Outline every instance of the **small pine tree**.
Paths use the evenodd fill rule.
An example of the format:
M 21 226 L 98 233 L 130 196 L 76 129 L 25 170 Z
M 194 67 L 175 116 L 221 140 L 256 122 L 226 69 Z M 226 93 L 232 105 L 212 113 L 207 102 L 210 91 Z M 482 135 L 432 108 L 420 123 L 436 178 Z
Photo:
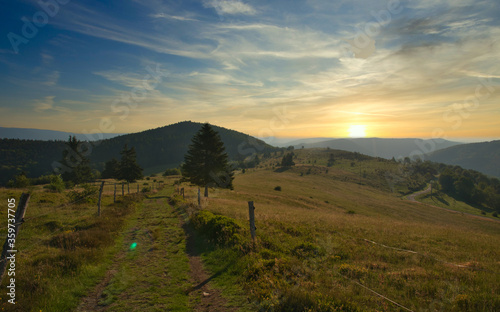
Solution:
M 91 181 L 94 178 L 90 166 L 90 160 L 80 151 L 82 142 L 77 140 L 75 136 L 70 136 L 67 143 L 67 148 L 63 152 L 63 158 L 60 163 L 64 165 L 63 166 L 72 169 L 63 173 L 62 177 L 64 181 L 70 181 L 75 184 L 78 184 Z
M 289 153 L 284 156 L 283 156 L 281 164 L 282 167 L 290 167 L 295 165 L 294 161 L 293 160 L 294 153 L 292 152 L 293 153 Z
M 186 180 L 196 185 L 205 187 L 204 197 L 208 197 L 208 186 L 217 186 L 223 188 L 233 189 L 232 182 L 234 178 L 233 173 L 228 163 L 228 157 L 225 151 L 224 145 L 218 133 L 206 122 L 193 138 L 185 157 L 185 161 L 181 168 L 182 174 Z
M 112 158 L 111 160 L 105 163 L 105 169 L 102 171 L 101 176 L 103 179 L 110 178 L 117 178 L 119 175 L 119 171 L 120 165 L 119 161 L 115 158 Z
M 137 164 L 136 159 L 136 152 L 134 147 L 128 149 L 126 143 L 124 148 L 121 152 L 122 157 L 119 165 L 118 174 L 118 178 L 125 180 L 128 182 L 133 182 L 143 177 L 142 173 L 143 169 Z

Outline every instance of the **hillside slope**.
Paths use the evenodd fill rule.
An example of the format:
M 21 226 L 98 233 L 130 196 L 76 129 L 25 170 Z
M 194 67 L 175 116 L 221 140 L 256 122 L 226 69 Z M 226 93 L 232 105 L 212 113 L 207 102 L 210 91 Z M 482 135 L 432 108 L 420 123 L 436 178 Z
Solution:
M 102 141 L 92 142 L 92 150 L 89 157 L 95 169 L 102 170 L 105 162 L 110 160 L 114 157 L 120 159 L 120 152 L 126 143 L 129 147 L 135 147 L 137 154 L 137 163 L 144 168 L 146 173 L 151 173 L 161 171 L 169 167 L 175 167 L 181 163 L 193 136 L 201 127 L 201 123 L 186 121 L 138 133 L 123 135 Z M 52 173 L 52 163 L 61 160 L 65 145 L 63 141 L 45 141 L 0 139 L 0 184 L 4 184 L 14 175 L 24 171 L 29 178 Z M 220 135 L 230 159 L 241 160 L 255 152 L 268 152 L 277 149 L 261 141 L 243 133 L 216 126 L 212 126 Z
M 462 143 L 439 139 L 432 139 L 426 140 L 409 138 L 405 139 L 366 138 L 365 138 L 354 138 L 350 139 L 335 139 L 312 143 L 298 144 L 294 146 L 301 149 L 303 145 L 306 148 L 322 148 L 329 147 L 329 148 L 361 153 L 369 156 L 386 158 L 387 159 L 405 157 L 424 154 L 445 148 L 461 144 Z
M 498 283 L 493 282 L 499 273 L 498 264 L 499 251 L 494 242 L 499 238 L 500 223 L 474 217 L 404 200 L 380 186 L 369 171 L 391 166 L 391 161 L 372 159 L 343 159 L 336 151 L 297 151 L 296 165 L 286 170 L 277 170 L 271 166 L 280 158 L 261 163 L 260 168 L 236 174 L 233 191 L 223 189 L 212 191 L 210 198 L 205 201 L 203 212 L 208 211 L 232 218 L 246 227 L 234 237 L 244 237 L 243 247 L 249 238 L 248 222 L 249 214 L 247 201 L 254 201 L 257 232 L 255 252 L 243 253 L 244 247 L 218 249 L 206 255 L 207 261 L 213 272 L 218 272 L 230 264 L 231 268 L 215 278 L 216 282 L 233 280 L 241 284 L 249 295 L 249 301 L 255 302 L 261 311 L 403 311 L 402 306 L 411 311 L 496 311 L 500 306 Z M 324 154 L 334 152 L 336 163 L 330 167 L 323 166 Z M 196 188 L 185 185 L 187 199 L 196 205 Z M 361 167 L 361 176 L 356 174 Z
M 437 151 L 431 154 L 428 159 L 432 161 L 452 165 L 457 165 L 467 169 L 471 169 L 500 178 L 500 140 L 496 141 L 466 144 L 452 147 Z

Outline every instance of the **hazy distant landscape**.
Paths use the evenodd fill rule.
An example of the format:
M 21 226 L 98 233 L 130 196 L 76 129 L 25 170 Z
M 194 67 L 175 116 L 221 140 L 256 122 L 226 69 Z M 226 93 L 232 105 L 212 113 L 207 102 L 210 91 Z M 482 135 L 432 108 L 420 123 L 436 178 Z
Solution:
M 212 312 L 318 312 L 405 311 L 500 312 L 500 70 L 500 6 L 492 0 L 367 1 L 206 0 L 196 1 L 147 0 L 47 1 L 7 1 L 3 6 L 0 46 L 0 164 L 0 238 L 4 238 L 0 262 L 0 310 L 17 312 L 158 311 Z

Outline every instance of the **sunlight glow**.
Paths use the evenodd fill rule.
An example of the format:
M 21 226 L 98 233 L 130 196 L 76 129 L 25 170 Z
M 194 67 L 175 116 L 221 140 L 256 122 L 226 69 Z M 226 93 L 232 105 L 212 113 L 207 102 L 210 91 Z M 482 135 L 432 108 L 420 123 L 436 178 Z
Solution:
M 366 127 L 365 125 L 351 125 L 348 130 L 349 134 L 349 137 L 354 138 L 366 137 L 366 131 L 365 133 Z

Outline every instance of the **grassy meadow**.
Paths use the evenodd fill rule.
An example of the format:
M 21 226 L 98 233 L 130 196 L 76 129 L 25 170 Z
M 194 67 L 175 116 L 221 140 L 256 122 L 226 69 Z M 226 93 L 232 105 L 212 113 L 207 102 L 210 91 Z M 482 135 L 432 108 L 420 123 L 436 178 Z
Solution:
M 404 200 L 410 191 L 405 179 L 409 173 L 397 163 L 344 152 L 317 149 L 296 151 L 295 166 L 287 169 L 278 167 L 281 156 L 263 160 L 257 168 L 235 172 L 234 190 L 210 189 L 208 198 L 202 198 L 202 210 L 197 207 L 197 187 L 184 183 L 185 199 L 175 194 L 177 177 L 150 177 L 138 182 L 140 193 L 121 197 L 121 186 L 117 187 L 118 201 L 113 203 L 114 185 L 109 185 L 104 188 L 102 216 L 97 218 L 95 202 L 81 201 L 72 205 L 70 192 L 54 193 L 39 187 L 33 188 L 26 216 L 17 240 L 16 306 L 8 304 L 5 295 L 1 295 L 1 308 L 6 311 L 85 311 L 97 306 L 104 311 L 189 311 L 200 305 L 200 298 L 189 290 L 196 286 L 191 278 L 186 247 L 186 233 L 182 226 L 185 221 L 198 232 L 197 245 L 213 286 L 220 291 L 228 311 L 500 311 L 500 291 L 500 222 L 482 219 Z M 248 220 L 248 201 L 254 201 L 257 239 L 251 242 Z M 10 197 L 18 199 L 22 190 L 0 189 L 0 198 L 5 204 Z M 142 195 L 142 189 L 149 191 L 154 179 L 163 181 L 162 190 Z M 401 179 L 391 186 L 385 172 L 399 174 Z M 96 287 L 101 289 L 95 303 L 85 301 Z M 7 225 L 7 203 L 0 213 Z M 129 192 L 137 193 L 137 184 L 132 184 Z M 420 178 L 411 180 L 414 185 L 423 183 Z M 336 162 L 327 166 L 332 153 Z M 137 249 L 128 248 L 135 241 Z M 1 287 L 8 285 L 5 277 Z
M 306 158 L 299 153 L 296 166 L 284 171 L 271 168 L 274 162 L 264 163 L 257 169 L 250 169 L 236 175 L 233 190 L 212 190 L 203 205 L 205 210 L 232 218 L 240 227 L 240 244 L 217 248 L 205 254 L 205 261 L 214 272 L 229 266 L 217 280 L 221 287 L 230 287 L 230 283 L 237 283 L 246 289 L 252 302 L 262 311 L 403 311 L 407 308 L 413 311 L 498 311 L 500 307 L 500 250 L 497 245 L 500 240 L 500 223 L 478 219 L 407 201 L 383 188 L 382 180 L 369 181 L 369 175 L 390 162 L 371 160 L 363 164 L 341 164 L 327 168 L 322 163 L 324 154 L 314 160 L 314 152 Z M 254 201 L 257 233 L 256 247 L 252 249 L 249 240 L 247 201 Z M 355 173 L 354 166 L 364 166 L 367 178 Z M 187 190 L 190 202 L 195 202 L 196 188 Z M 405 307 L 401 307 L 375 294 L 375 292 Z M 298 152 L 312 153 L 306 150 Z
M 113 203 L 113 186 L 106 186 L 102 197 L 101 216 L 97 218 L 97 193 L 75 202 L 72 192 L 67 190 L 62 193 L 52 192 L 39 185 L 24 190 L 14 189 L 0 189 L 0 200 L 5 203 L 5 209 L 0 210 L 0 216 L 7 227 L 7 199 L 15 197 L 17 203 L 22 192 L 30 192 L 31 196 L 25 215 L 25 223 L 21 226 L 16 241 L 16 247 L 19 251 L 16 255 L 16 305 L 9 304 L 5 294 L 0 296 L 0 307 L 6 311 L 71 311 L 75 309 L 82 297 L 103 278 L 111 263 L 113 257 L 122 247 L 123 237 L 121 233 L 126 225 L 137 217 L 137 207 L 145 198 L 140 191 L 138 195 L 135 189 L 131 189 L 131 194 L 121 197 L 121 191 L 117 193 L 117 202 Z M 152 178 L 139 183 L 141 188 L 151 186 Z M 8 286 L 8 277 L 4 276 L 2 288 Z M 7 231 L 4 227 L 1 231 L 3 238 Z M 76 192 L 83 192 L 83 188 L 76 188 Z

